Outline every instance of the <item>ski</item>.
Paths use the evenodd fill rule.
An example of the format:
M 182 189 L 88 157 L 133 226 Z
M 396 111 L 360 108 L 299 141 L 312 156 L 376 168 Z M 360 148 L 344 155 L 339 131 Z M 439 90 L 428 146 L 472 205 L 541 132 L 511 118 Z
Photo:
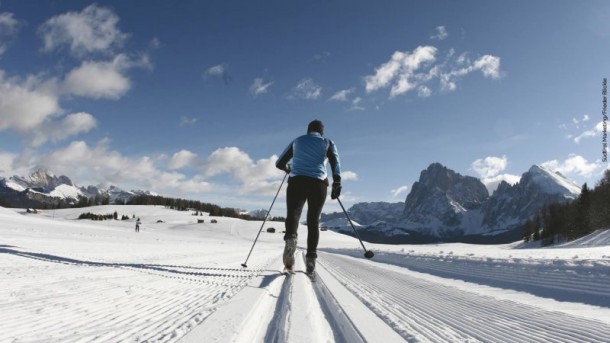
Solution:
M 305 275 L 312 281 L 310 282 L 315 282 L 316 280 L 316 276 L 315 272 L 309 273 L 306 272 Z
M 284 268 L 281 273 L 284 275 L 290 276 L 288 275 L 293 275 L 295 274 L 294 270 L 290 269 L 288 269 Z

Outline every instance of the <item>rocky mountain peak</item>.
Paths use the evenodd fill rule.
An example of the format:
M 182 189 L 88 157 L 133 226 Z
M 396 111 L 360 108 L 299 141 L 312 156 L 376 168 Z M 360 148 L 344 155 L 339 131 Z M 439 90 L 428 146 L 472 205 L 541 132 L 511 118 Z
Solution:
M 57 186 L 62 185 L 74 186 L 73 182 L 67 177 L 62 175 L 58 177 L 52 173 L 45 169 L 39 168 L 27 177 L 14 176 L 10 178 L 13 181 L 25 188 L 38 188 L 46 190 L 54 190 Z

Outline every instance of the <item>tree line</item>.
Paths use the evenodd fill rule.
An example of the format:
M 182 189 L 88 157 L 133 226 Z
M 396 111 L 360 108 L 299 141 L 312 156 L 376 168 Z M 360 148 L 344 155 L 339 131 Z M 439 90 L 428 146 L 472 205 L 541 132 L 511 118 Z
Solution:
M 590 189 L 586 183 L 582 186 L 580 195 L 576 200 L 568 203 L 553 203 L 533 217 L 528 219 L 522 226 L 523 238 L 525 242 L 534 241 L 541 241 L 543 246 L 550 245 L 560 241 L 573 240 L 587 235 L 596 230 L 610 228 L 610 170 L 606 170 L 603 177 L 594 188 Z

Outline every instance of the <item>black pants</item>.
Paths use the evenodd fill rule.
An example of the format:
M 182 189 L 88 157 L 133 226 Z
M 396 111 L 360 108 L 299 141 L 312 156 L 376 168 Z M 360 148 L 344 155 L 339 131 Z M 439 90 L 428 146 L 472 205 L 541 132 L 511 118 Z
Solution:
M 287 215 L 285 223 L 286 233 L 284 239 L 296 238 L 300 217 L 306 201 L 308 206 L 307 215 L 307 225 L 308 229 L 307 244 L 307 257 L 317 258 L 316 252 L 319 240 L 319 219 L 326 199 L 327 193 L 328 181 L 302 176 L 296 176 L 290 178 L 288 182 L 287 193 Z

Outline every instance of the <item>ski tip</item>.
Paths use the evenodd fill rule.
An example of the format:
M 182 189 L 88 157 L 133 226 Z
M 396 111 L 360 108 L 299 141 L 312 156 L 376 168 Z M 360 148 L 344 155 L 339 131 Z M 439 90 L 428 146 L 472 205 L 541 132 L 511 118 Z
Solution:
M 374 257 L 374 255 L 373 251 L 369 250 L 367 250 L 364 255 L 367 259 L 369 259 L 373 257 Z

